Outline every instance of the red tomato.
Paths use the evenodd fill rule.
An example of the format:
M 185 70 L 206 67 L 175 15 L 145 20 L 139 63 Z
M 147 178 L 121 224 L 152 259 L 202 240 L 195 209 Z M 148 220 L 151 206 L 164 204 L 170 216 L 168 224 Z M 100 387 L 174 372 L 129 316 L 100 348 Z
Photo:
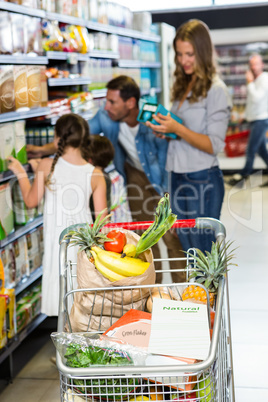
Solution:
M 105 242 L 104 245 L 105 250 L 110 251 L 116 252 L 121 254 L 126 243 L 126 237 L 125 233 L 123 233 L 117 230 L 111 230 L 107 235 L 108 238 L 113 239 L 113 241 Z

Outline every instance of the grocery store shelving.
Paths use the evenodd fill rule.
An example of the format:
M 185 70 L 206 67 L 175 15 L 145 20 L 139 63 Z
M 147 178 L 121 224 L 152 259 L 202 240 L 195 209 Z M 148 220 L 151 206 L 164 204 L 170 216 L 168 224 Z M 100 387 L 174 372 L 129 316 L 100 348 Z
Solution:
M 0 55 L 0 64 L 15 64 L 34 65 L 44 65 L 48 64 L 48 58 L 44 56 L 30 55 L 20 54 L 22 55 Z
M 1 183 L 16 177 L 12 171 L 8 170 L 4 172 L 1 172 L 0 175 L 0 185 Z M 26 164 L 25 163 L 24 168 L 26 172 L 31 172 L 32 170 L 31 171 L 31 166 L 28 164 Z
M 115 59 L 119 59 L 120 57 L 119 53 L 111 51 L 112 50 L 100 50 L 96 49 L 89 52 L 89 57 L 94 58 L 102 58 Z
M 0 248 L 2 248 L 29 232 L 39 226 L 43 223 L 43 218 L 41 215 L 33 220 L 27 223 L 26 225 L 18 227 L 10 234 L 4 239 L 0 241 Z
M 15 294 L 16 296 L 22 292 L 35 282 L 37 280 L 41 278 L 42 276 L 43 270 L 41 265 L 40 267 L 31 273 L 29 277 L 27 277 L 23 278 L 15 288 Z
M 13 3 L 2 1 L 0 1 L 0 10 L 1 10 L 18 13 L 27 15 L 35 17 L 45 18 L 46 16 L 46 12 L 43 10 L 36 9 L 19 5 Z
M 103 88 L 99 89 L 95 89 L 91 90 L 91 91 L 93 98 L 98 99 L 96 98 L 101 98 L 105 97 L 107 93 L 107 89 L 106 88 Z
M 54 51 L 48 51 L 46 52 L 46 56 L 47 60 L 61 60 L 65 61 L 70 59 L 80 61 L 86 61 L 90 59 L 88 58 L 100 58 L 117 59 L 120 57 L 118 53 L 107 50 L 93 50 L 88 53 L 83 54 L 81 53 L 66 52 Z M 1 63 L 1 58 L 0 61 Z
M 78 114 L 86 120 L 90 120 L 94 115 L 94 111 L 92 110 L 88 110 L 90 111 L 82 112 L 78 112 L 80 113 Z M 49 123 L 47 123 L 53 126 L 55 125 L 57 121 L 60 117 L 61 116 L 54 116 L 49 119 Z
M 161 93 L 162 89 L 158 87 L 154 88 L 156 87 L 152 87 L 149 89 L 141 89 L 141 95 L 146 95 L 150 94 L 151 90 L 153 89 L 155 93 Z
M 48 85 L 49 87 L 62 86 L 67 86 L 74 85 L 72 86 L 79 85 L 87 85 L 91 83 L 93 81 L 89 78 L 77 77 L 79 78 L 49 78 L 48 81 Z
M 37 108 L 30 108 L 32 109 L 26 108 L 29 110 L 24 110 L 12 112 L 4 113 L 0 114 L 0 124 L 3 123 L 12 121 L 21 120 L 37 117 L 44 116 L 50 113 L 50 108 L 48 107 L 39 107 Z
M 160 68 L 161 66 L 161 62 L 151 62 L 147 61 L 131 60 L 118 60 L 118 67 L 125 68 Z
M 45 314 L 40 313 L 40 314 L 36 316 L 37 317 L 33 319 L 33 321 L 28 324 L 24 329 L 14 336 L 14 338 L 10 339 L 8 343 L 5 347 L 0 350 L 0 364 L 13 353 L 13 352 L 29 334 L 41 324 L 47 317 Z M 10 370 L 12 371 L 12 368 L 10 366 Z M 12 373 L 11 371 L 11 379 L 12 377 Z

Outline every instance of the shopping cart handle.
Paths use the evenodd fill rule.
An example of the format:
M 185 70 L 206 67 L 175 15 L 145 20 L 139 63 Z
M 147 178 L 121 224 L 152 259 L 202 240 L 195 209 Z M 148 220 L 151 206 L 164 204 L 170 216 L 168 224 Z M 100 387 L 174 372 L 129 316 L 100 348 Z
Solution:
M 195 227 L 199 229 L 210 229 L 214 230 L 216 237 L 221 236 L 225 237 L 226 235 L 225 227 L 223 225 L 219 220 L 212 218 L 197 218 L 195 219 L 176 220 L 172 227 L 175 228 L 193 228 Z M 146 230 L 154 221 L 142 221 L 140 222 L 111 222 L 106 224 L 105 227 L 109 228 L 113 228 L 130 230 L 135 231 L 142 230 Z M 64 236 L 72 230 L 77 230 L 82 227 L 86 225 L 85 223 L 80 223 L 82 224 L 77 224 L 70 226 L 62 231 L 59 240 L 59 244 L 63 240 Z
M 122 222 L 114 223 L 112 222 L 105 225 L 105 227 L 110 228 L 119 228 L 131 230 L 135 231 L 140 230 L 145 230 L 154 222 L 152 221 L 143 221 L 139 222 Z M 174 228 L 185 227 L 191 228 L 196 226 L 196 222 L 195 218 L 190 220 L 176 220 L 172 227 Z

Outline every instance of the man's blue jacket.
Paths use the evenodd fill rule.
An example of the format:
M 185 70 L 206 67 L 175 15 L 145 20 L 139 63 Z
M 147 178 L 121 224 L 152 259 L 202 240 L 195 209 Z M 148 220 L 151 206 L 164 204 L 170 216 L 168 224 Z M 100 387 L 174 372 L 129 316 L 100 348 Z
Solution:
M 155 136 L 150 128 L 140 123 L 136 139 L 136 147 L 141 164 L 147 177 L 151 184 L 155 187 L 156 191 L 160 194 L 167 190 L 167 184 L 168 176 L 165 168 L 168 142 Z M 120 144 L 118 140 L 119 130 L 119 122 L 111 120 L 107 113 L 104 109 L 100 109 L 94 117 L 89 121 L 90 131 L 91 134 L 98 134 L 103 133 L 113 144 L 115 151 L 114 165 L 118 172 L 123 176 L 126 182 L 126 176 L 124 166 L 126 158 L 126 152 Z

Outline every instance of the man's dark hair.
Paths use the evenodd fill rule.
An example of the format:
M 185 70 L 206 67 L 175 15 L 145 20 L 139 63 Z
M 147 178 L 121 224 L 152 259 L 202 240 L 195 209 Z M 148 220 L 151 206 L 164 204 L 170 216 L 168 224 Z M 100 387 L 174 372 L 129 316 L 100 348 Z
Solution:
M 120 96 L 125 102 L 132 97 L 136 98 L 137 107 L 139 102 L 140 96 L 140 90 L 138 85 L 137 84 L 131 77 L 123 75 L 121 75 L 117 77 L 108 82 L 106 88 L 112 90 L 119 90 L 120 92 Z

